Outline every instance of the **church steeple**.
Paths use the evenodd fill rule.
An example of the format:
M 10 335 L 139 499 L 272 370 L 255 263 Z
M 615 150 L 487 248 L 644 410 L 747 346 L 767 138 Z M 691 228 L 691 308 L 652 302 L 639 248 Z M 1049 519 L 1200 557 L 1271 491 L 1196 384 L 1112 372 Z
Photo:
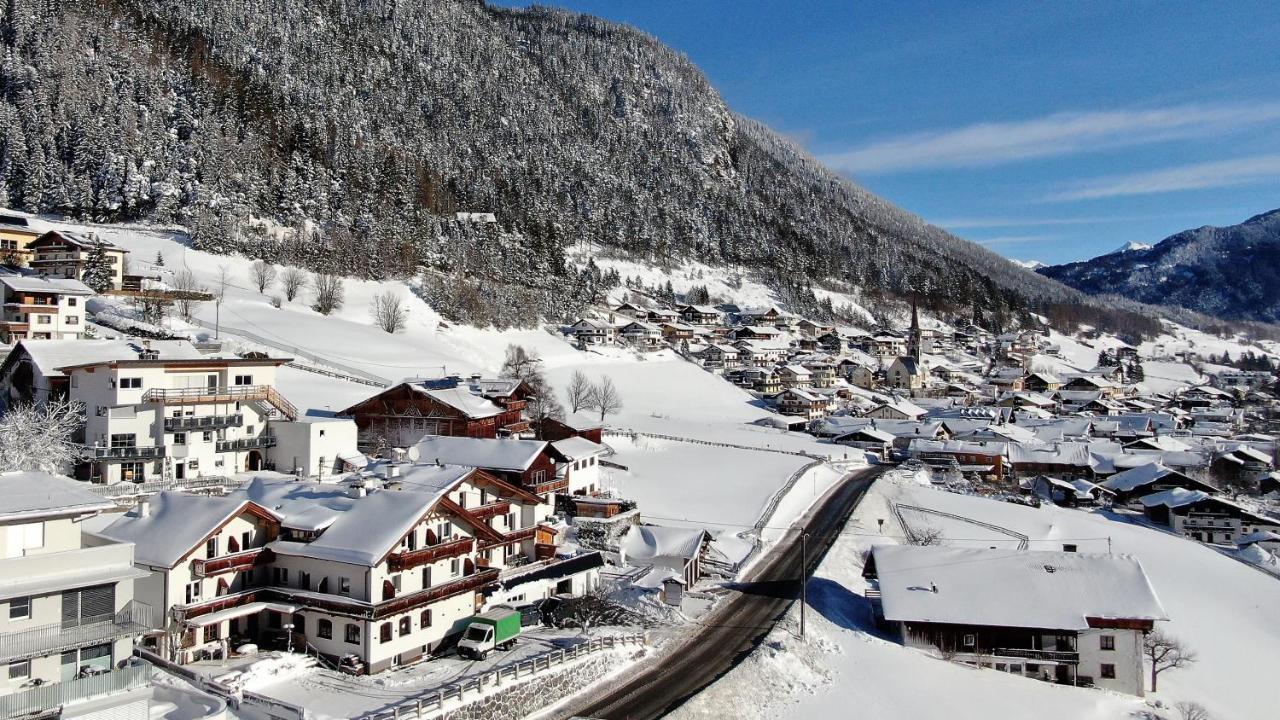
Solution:
M 910 329 L 908 335 L 908 355 L 914 359 L 918 364 L 921 360 L 922 345 L 921 338 L 921 332 L 919 323 L 917 303 L 915 294 L 912 295 L 912 312 Z

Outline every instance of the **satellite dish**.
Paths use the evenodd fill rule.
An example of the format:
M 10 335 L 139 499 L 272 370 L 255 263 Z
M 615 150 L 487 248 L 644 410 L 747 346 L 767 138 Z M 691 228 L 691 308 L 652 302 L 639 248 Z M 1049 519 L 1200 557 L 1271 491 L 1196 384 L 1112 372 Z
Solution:
M 417 463 L 420 459 L 421 453 L 417 446 L 410 446 L 406 452 L 406 458 L 413 463 Z

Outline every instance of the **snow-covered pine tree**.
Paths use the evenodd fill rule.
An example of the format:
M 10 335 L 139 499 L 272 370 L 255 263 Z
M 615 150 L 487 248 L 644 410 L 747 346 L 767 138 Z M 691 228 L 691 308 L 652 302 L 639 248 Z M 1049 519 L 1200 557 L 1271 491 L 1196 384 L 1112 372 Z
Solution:
M 105 244 L 97 239 L 92 246 L 86 258 L 81 280 L 91 289 L 98 293 L 111 289 L 113 285 L 113 270 L 105 252 Z

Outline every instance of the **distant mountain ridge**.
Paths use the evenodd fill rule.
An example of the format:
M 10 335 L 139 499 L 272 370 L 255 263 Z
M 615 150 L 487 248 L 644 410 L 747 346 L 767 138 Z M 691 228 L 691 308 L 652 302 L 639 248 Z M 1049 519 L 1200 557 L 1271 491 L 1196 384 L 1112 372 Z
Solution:
M 1115 294 L 1145 303 L 1176 306 L 1227 319 L 1280 323 L 1280 209 L 1256 215 L 1237 225 L 1222 227 L 1206 226 L 1181 232 L 1150 246 L 1132 242 L 1117 251 L 1085 261 L 1040 268 L 1036 271 L 1089 294 Z

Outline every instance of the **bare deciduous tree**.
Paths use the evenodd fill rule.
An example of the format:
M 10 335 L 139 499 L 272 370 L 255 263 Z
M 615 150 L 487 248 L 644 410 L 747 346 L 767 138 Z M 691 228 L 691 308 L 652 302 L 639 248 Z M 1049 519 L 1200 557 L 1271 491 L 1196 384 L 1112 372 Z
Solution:
M 1157 682 L 1159 674 L 1170 669 L 1182 668 L 1193 663 L 1197 660 L 1197 655 L 1191 648 L 1176 638 L 1166 635 L 1162 630 L 1155 630 L 1147 634 L 1144 643 L 1144 650 L 1146 657 L 1151 663 L 1150 675 L 1152 692 L 1157 692 Z
M 161 324 L 174 304 L 174 300 L 163 291 L 152 289 L 145 289 L 131 297 L 131 303 L 138 313 L 139 318 L 144 322 L 154 325 Z
M 215 291 L 215 298 L 218 303 L 224 302 L 226 291 L 230 281 L 230 271 L 227 265 L 218 265 L 218 276 L 217 285 Z
M 313 279 L 314 300 L 312 306 L 319 313 L 327 315 L 341 308 L 344 301 L 344 287 L 342 279 L 336 275 L 326 274 L 317 274 Z
M 919 546 L 931 546 L 942 545 L 944 537 L 940 529 L 929 527 L 918 530 L 914 530 L 909 533 L 909 540 L 911 544 Z
M 84 406 L 78 402 L 52 401 L 42 408 L 29 404 L 17 405 L 9 408 L 0 420 L 0 467 L 11 470 L 31 470 L 62 474 L 68 472 L 79 452 L 72 440 L 84 423 Z
M 174 301 L 179 314 L 185 320 L 190 320 L 195 303 L 198 302 L 195 295 L 206 292 L 190 270 L 183 269 L 175 274 L 170 284 L 175 293 Z
M 621 398 L 610 376 L 604 376 L 599 384 L 595 386 L 592 396 L 590 408 L 599 412 L 602 423 L 608 415 L 615 414 L 622 409 L 623 405 Z
M 580 371 L 574 371 L 567 389 L 567 396 L 570 412 L 575 413 L 592 406 L 592 399 L 595 392 L 595 387 L 590 381 L 585 374 Z
M 527 382 L 530 376 L 541 371 L 538 370 L 541 359 L 536 352 L 528 350 L 521 345 L 511 344 L 506 347 L 506 354 L 501 372 L 504 377 L 516 378 Z
M 1182 720 L 1212 720 L 1212 716 L 1204 706 L 1196 702 L 1184 701 L 1176 703 L 1175 707 L 1180 714 Z
M 266 288 L 270 286 L 275 282 L 277 275 L 277 270 L 275 266 L 262 260 L 257 260 L 252 265 L 250 269 L 250 277 L 255 284 L 260 294 L 264 293 Z
M 370 307 L 370 312 L 376 325 L 389 334 L 405 329 L 408 312 L 404 305 L 404 300 L 399 294 L 392 290 L 388 290 L 375 296 Z
M 285 298 L 290 302 L 294 300 L 298 293 L 309 281 L 309 274 L 303 269 L 292 267 L 287 267 L 281 275 L 281 283 L 285 294 Z

